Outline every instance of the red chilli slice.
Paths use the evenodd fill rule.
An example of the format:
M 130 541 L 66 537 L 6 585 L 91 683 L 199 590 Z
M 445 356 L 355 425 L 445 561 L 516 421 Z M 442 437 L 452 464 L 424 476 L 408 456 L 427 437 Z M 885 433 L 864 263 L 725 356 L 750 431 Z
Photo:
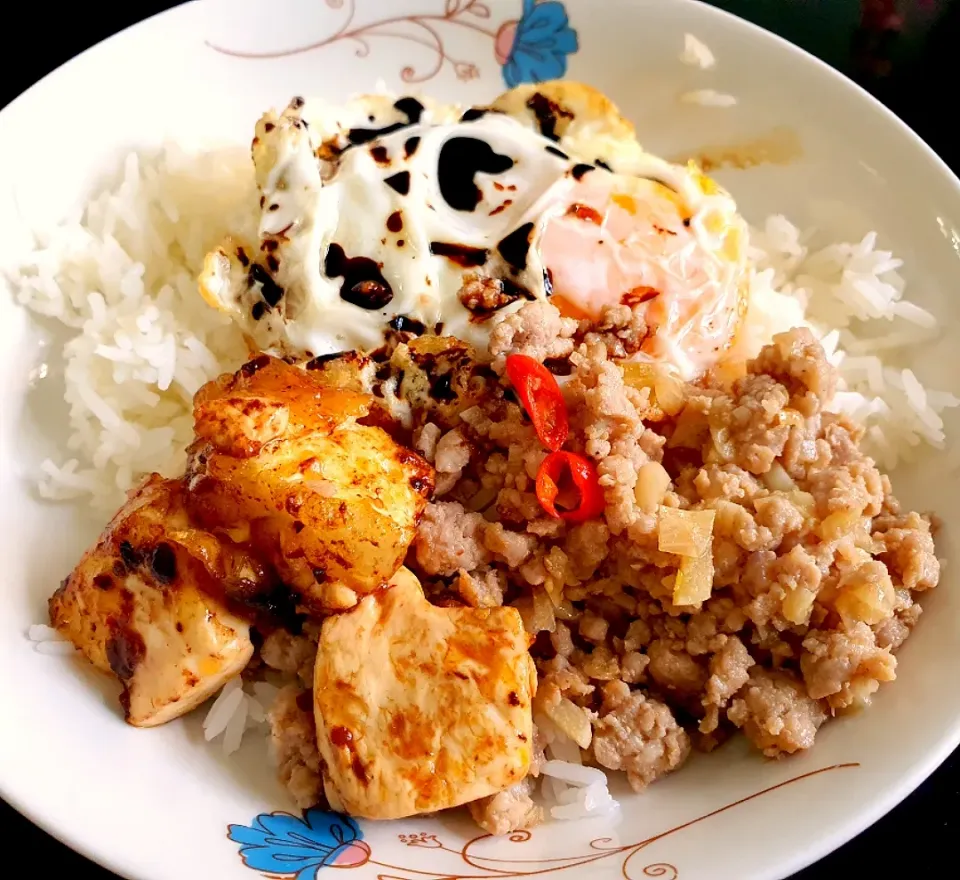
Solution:
M 597 471 L 593 461 L 579 454 L 565 451 L 554 451 L 546 457 L 539 468 L 536 481 L 536 493 L 541 506 L 552 517 L 578 523 L 598 517 L 604 510 L 605 502 Z M 565 475 L 568 476 L 570 486 L 578 496 L 577 505 L 571 508 L 558 509 L 557 502 Z
M 546 367 L 530 356 L 513 353 L 506 358 L 506 373 L 531 421 L 539 439 L 546 448 L 556 452 L 562 447 L 569 434 L 569 424 L 566 406 L 561 390 L 555 378 Z

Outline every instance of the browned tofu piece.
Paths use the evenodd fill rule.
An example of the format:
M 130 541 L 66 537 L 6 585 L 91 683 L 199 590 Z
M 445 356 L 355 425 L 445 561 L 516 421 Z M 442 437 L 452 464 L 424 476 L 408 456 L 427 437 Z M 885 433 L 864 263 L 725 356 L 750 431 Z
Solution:
M 353 607 L 360 596 L 382 587 L 400 567 L 433 487 L 433 469 L 416 454 L 397 443 L 380 428 L 360 424 L 357 419 L 366 413 L 370 398 L 352 391 L 333 389 L 310 372 L 264 355 L 232 375 L 222 377 L 199 391 L 195 403 L 197 443 L 192 447 L 188 472 L 191 511 L 206 528 L 249 528 L 252 546 L 275 567 L 284 582 L 297 591 L 307 608 L 317 614 Z
M 319 750 L 325 764 L 325 791 L 331 804 L 353 815 L 373 819 L 398 818 L 450 808 L 509 788 L 527 776 L 532 758 L 532 703 L 537 677 L 519 613 L 514 608 L 441 608 L 428 603 L 414 574 L 401 567 L 388 588 L 364 598 L 354 610 L 324 620 L 319 644 L 313 691 Z
M 225 374 L 203 386 L 194 397 L 195 432 L 198 440 L 210 443 L 219 453 L 241 458 L 254 457 L 269 444 L 317 434 L 327 434 L 346 422 L 369 412 L 369 398 L 362 393 L 334 388 L 330 384 L 317 382 L 312 375 L 279 359 L 261 355 L 242 366 L 236 373 Z
M 253 653 L 248 624 L 229 610 L 222 597 L 231 585 L 255 584 L 266 578 L 261 566 L 239 547 L 189 525 L 182 484 L 153 475 L 138 487 L 49 602 L 51 624 L 101 670 L 116 675 L 125 688 L 121 700 L 128 723 L 140 727 L 156 726 L 180 716 L 203 702 L 246 666 Z

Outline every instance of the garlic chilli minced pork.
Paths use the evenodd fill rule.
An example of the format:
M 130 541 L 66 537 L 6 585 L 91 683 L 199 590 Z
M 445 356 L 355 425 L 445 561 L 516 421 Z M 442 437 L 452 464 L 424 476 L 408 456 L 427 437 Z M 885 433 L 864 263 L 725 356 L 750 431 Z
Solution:
M 365 96 L 338 108 L 317 100 L 294 99 L 282 114 L 267 113 L 258 124 L 252 150 L 261 197 L 260 243 L 229 241 L 207 258 L 200 289 L 209 303 L 232 314 L 259 349 L 299 355 L 379 348 L 392 328 L 455 336 L 483 348 L 493 326 L 528 301 L 551 298 L 565 315 L 596 319 L 607 305 L 640 306 L 651 333 L 637 356 L 673 365 L 685 379 L 704 373 L 731 345 L 745 311 L 746 228 L 731 197 L 695 168 L 673 165 L 643 151 L 613 105 L 598 93 L 566 83 L 547 83 L 533 91 L 513 90 L 488 107 L 463 109 L 411 97 Z

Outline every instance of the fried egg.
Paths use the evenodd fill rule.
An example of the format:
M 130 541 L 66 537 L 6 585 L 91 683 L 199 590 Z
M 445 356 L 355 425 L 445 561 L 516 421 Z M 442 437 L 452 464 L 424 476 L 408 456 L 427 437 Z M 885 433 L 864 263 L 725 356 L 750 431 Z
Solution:
M 639 356 L 664 361 L 688 379 L 705 371 L 732 344 L 745 310 L 746 228 L 731 197 L 694 166 L 677 166 L 643 151 L 611 103 L 598 93 L 574 83 L 555 83 L 509 92 L 489 107 L 459 108 L 410 97 L 365 96 L 338 108 L 317 100 L 295 99 L 282 114 L 267 113 L 258 123 L 252 153 L 262 199 L 258 245 L 229 241 L 207 257 L 199 286 L 208 303 L 233 315 L 258 349 L 311 356 L 350 349 L 376 350 L 392 330 L 454 335 L 483 349 L 492 326 L 530 301 L 552 299 L 564 314 L 597 319 L 607 306 L 626 305 L 642 310 L 649 332 Z

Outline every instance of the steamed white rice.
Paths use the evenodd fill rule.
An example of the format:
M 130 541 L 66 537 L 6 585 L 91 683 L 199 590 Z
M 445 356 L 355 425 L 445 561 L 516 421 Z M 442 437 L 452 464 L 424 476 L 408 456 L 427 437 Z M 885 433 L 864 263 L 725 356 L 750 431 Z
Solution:
M 735 96 L 717 91 L 713 89 L 699 89 L 685 92 L 681 94 L 680 99 L 682 103 L 693 104 L 708 107 L 713 107 L 724 108 L 733 106 L 737 104 L 737 100 Z
M 202 725 L 205 740 L 209 742 L 222 736 L 221 742 L 224 753 L 228 755 L 238 750 L 244 734 L 248 729 L 265 725 L 269 708 L 276 696 L 278 689 L 266 682 L 245 683 L 238 675 L 224 686 L 209 707 Z
M 620 807 L 611 795 L 608 789 L 607 775 L 599 769 L 582 765 L 581 751 L 578 745 L 567 737 L 546 717 L 538 716 L 535 720 L 540 735 L 544 740 L 547 760 L 540 770 L 542 781 L 540 788 L 541 797 L 551 817 L 556 820 L 572 820 L 606 816 Z
M 712 68 L 716 63 L 714 55 L 707 45 L 692 34 L 686 33 L 684 39 L 684 48 L 679 56 L 679 60 L 686 65 L 707 69 Z
M 37 652 L 42 654 L 66 656 L 74 653 L 76 649 L 72 643 L 68 641 L 54 628 L 44 624 L 35 624 L 28 627 L 27 637 L 34 644 L 34 648 Z
M 918 451 L 929 446 L 943 450 L 945 443 L 943 412 L 960 404 L 952 393 L 926 388 L 911 369 L 892 365 L 938 335 L 936 317 L 904 298 L 905 284 L 898 271 L 903 263 L 890 252 L 877 247 L 877 233 L 869 232 L 859 242 L 818 244 L 815 232 L 802 233 L 782 215 L 774 215 L 751 234 L 752 254 L 756 267 L 751 282 L 751 310 L 747 330 L 756 337 L 749 344 L 755 350 L 773 333 L 803 324 L 810 326 L 839 370 L 842 385 L 833 402 L 833 407 L 867 426 L 864 447 L 886 471 L 892 469 L 902 460 L 913 461 Z
M 242 361 L 246 352 L 241 334 L 226 317 L 209 308 L 198 295 L 196 279 L 205 254 L 230 233 L 250 237 L 256 230 L 257 196 L 247 150 L 228 149 L 193 155 L 171 146 L 155 158 L 129 154 L 118 185 L 92 199 L 84 214 L 41 236 L 11 282 L 18 301 L 37 313 L 57 320 L 75 334 L 62 348 L 70 430 L 61 460 L 43 462 L 37 475 L 40 493 L 50 499 L 85 498 L 102 510 L 115 509 L 138 477 L 153 470 L 172 475 L 182 468 L 192 433 L 191 402 L 196 389 L 219 372 Z

